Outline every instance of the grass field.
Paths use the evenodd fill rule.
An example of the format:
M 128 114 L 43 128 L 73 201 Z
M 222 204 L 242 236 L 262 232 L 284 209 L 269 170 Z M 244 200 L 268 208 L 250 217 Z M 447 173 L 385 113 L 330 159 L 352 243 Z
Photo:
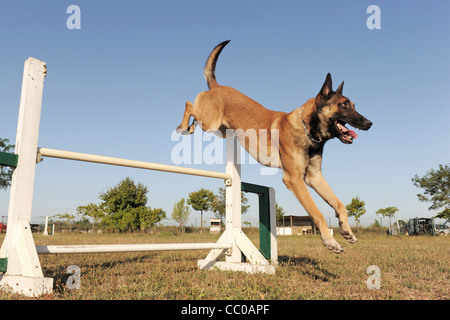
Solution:
M 308 299 L 332 300 L 345 299 L 395 300 L 400 299 L 431 299 L 448 300 L 450 296 L 450 237 L 429 237 L 389 236 L 369 233 L 359 235 L 359 242 L 354 245 L 346 244 L 341 236 L 336 236 L 337 240 L 344 245 L 345 253 L 338 255 L 329 252 L 322 246 L 319 236 L 279 236 L 279 264 L 275 275 L 256 274 L 252 275 L 239 272 L 203 271 L 197 269 L 197 260 L 206 257 L 206 251 L 55 255 L 39 256 L 45 277 L 54 277 L 54 293 L 37 298 L 43 300 L 104 300 L 153 299 L 176 300 L 192 299 L 277 300 Z M 215 242 L 219 236 L 207 234 L 185 234 L 163 233 L 154 235 L 142 234 L 59 234 L 52 236 L 35 235 L 36 245 L 53 244 L 86 244 L 196 242 Z M 69 265 L 77 265 L 81 270 L 81 288 L 69 290 L 66 285 L 67 277 L 66 270 Z M 365 272 L 370 265 L 379 266 L 381 273 L 381 289 L 368 289 L 366 282 L 370 275 Z M 18 295 L 0 292 L 0 299 L 28 299 Z M 257 245 L 258 235 L 255 230 L 247 230 L 248 235 Z

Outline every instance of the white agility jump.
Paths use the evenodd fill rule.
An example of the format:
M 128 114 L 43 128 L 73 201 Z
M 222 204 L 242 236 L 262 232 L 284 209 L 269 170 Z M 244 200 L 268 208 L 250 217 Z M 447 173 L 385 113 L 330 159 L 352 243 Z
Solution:
M 28 58 L 25 63 L 20 103 L 15 152 L 17 161 L 13 175 L 11 185 L 7 232 L 0 250 L 0 266 L 8 265 L 0 276 L 0 288 L 30 296 L 36 296 L 52 292 L 53 279 L 44 277 L 38 255 L 43 254 L 64 254 L 148 251 L 177 250 L 211 250 L 205 259 L 197 261 L 200 269 L 217 268 L 223 270 L 274 273 L 274 266 L 277 261 L 277 251 L 275 217 L 275 197 L 273 188 L 260 187 L 267 191 L 270 205 L 270 224 L 264 226 L 269 229 L 271 248 L 265 258 L 241 230 L 241 184 L 239 159 L 240 148 L 234 135 L 226 137 L 226 172 L 217 172 L 110 157 L 44 148 L 38 148 L 39 125 L 41 112 L 44 78 L 46 74 L 46 63 L 34 58 Z M 214 178 L 224 180 L 226 189 L 226 226 L 224 232 L 216 243 L 133 244 L 115 245 L 63 245 L 35 246 L 30 226 L 36 165 L 43 157 L 48 157 L 129 167 Z M 10 156 L 7 160 L 0 164 L 11 165 Z M 246 257 L 247 263 L 242 263 L 242 255 Z M 218 261 L 224 257 L 224 261 Z

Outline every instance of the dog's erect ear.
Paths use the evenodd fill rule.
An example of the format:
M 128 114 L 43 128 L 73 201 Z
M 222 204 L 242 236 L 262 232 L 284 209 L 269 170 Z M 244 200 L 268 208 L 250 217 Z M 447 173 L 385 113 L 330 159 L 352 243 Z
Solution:
M 322 98 L 327 98 L 331 95 L 332 91 L 332 82 L 331 75 L 332 74 L 328 73 L 325 81 L 318 95 Z
M 342 94 L 343 88 L 344 82 L 344 80 L 338 88 L 337 87 L 336 93 L 340 94 L 341 96 Z

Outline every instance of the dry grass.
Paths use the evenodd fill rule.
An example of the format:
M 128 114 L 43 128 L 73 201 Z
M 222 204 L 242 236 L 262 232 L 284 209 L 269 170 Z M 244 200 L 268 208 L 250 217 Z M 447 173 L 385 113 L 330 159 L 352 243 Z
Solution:
M 279 265 L 275 275 L 237 273 L 217 271 L 202 271 L 197 269 L 197 260 L 206 256 L 207 251 L 59 255 L 40 256 L 45 277 L 54 277 L 54 293 L 38 298 L 45 300 L 95 300 L 162 299 L 166 300 L 203 299 L 287 300 L 298 299 L 365 299 L 385 300 L 390 299 L 437 299 L 446 300 L 450 298 L 450 237 L 415 237 L 399 236 L 391 237 L 380 235 L 361 234 L 356 245 L 345 245 L 345 252 L 338 256 L 324 249 L 318 236 L 303 236 L 279 237 Z M 141 234 L 123 235 L 67 235 L 59 234 L 53 237 L 35 236 L 36 245 L 51 244 L 139 243 L 190 242 L 215 242 L 218 236 L 193 234 L 181 235 L 168 234 L 148 235 Z M 66 270 L 69 265 L 78 265 L 81 269 L 81 289 L 69 290 L 66 285 Z M 378 265 L 381 270 L 381 290 L 368 290 L 366 283 L 368 276 L 366 269 L 371 265 Z M 0 299 L 26 299 L 17 295 L 0 292 Z M 257 232 L 251 231 L 248 236 L 257 242 Z M 345 243 L 338 235 L 338 242 Z

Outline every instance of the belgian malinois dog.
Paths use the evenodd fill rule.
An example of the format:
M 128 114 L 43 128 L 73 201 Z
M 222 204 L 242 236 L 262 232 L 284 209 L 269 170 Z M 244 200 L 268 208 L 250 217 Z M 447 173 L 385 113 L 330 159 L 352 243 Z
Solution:
M 204 73 L 209 89 L 199 94 L 193 103 L 186 102 L 183 119 L 177 131 L 184 134 L 194 133 L 196 123 L 200 122 L 203 130 L 208 131 L 220 130 L 224 134 L 228 128 L 243 132 L 253 131 L 259 133 L 251 139 L 245 135 L 237 135 L 240 142 L 249 153 L 263 165 L 282 168 L 283 174 L 283 181 L 289 190 L 291 190 L 313 220 L 320 232 L 322 241 L 326 248 L 340 254 L 343 250 L 330 233 L 325 219 L 314 202 L 306 186 L 313 188 L 335 211 L 339 222 L 341 235 L 351 243 L 358 242 L 348 223 L 346 207 L 335 195 L 323 177 L 321 171 L 322 156 L 324 145 L 327 141 L 336 137 L 343 143 L 350 145 L 357 136 L 355 132 L 347 128 L 346 124 L 362 130 L 367 130 L 372 126 L 371 122 L 355 110 L 355 104 L 343 95 L 343 83 L 333 92 L 331 75 L 327 74 L 325 82 L 316 97 L 310 99 L 300 107 L 289 113 L 268 110 L 260 104 L 233 88 L 219 85 L 215 76 L 215 67 L 219 54 L 229 41 L 224 41 L 214 48 L 205 64 Z M 189 126 L 189 120 L 192 115 L 194 122 Z

